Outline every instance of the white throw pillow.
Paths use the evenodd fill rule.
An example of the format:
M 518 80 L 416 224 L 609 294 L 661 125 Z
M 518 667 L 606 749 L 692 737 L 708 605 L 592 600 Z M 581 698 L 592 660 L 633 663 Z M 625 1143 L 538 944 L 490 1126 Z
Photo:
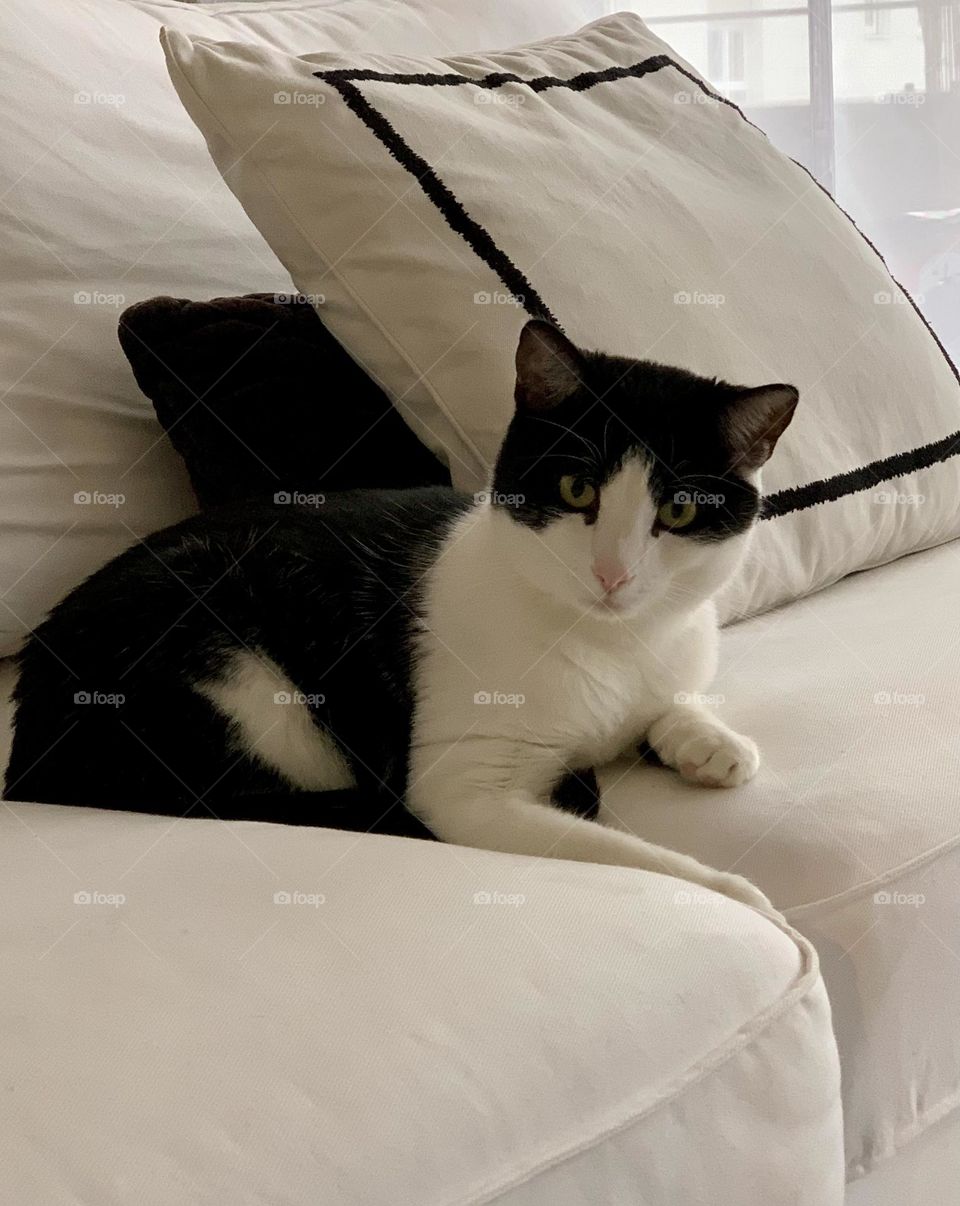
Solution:
M 751 559 L 723 602 L 726 617 L 767 608 L 860 569 L 958 535 L 960 391 L 955 373 L 917 312 L 856 228 L 815 183 L 631 14 L 618 14 L 564 37 L 499 53 L 413 59 L 396 56 L 317 53 L 297 57 L 252 45 L 220 44 L 166 31 L 165 45 L 173 81 L 231 187 L 305 294 L 325 296 L 324 320 L 354 357 L 384 381 L 415 431 L 448 457 L 456 482 L 470 490 L 483 487 L 512 408 L 513 358 L 519 330 L 530 313 L 553 316 L 581 345 L 670 363 L 749 385 L 788 380 L 802 391 L 798 414 L 764 475 L 772 518 L 761 524 Z
M 0 655 L 11 652 L 23 634 L 72 586 L 140 535 L 186 515 L 194 506 L 186 475 L 135 383 L 116 339 L 117 316 L 125 306 L 161 293 L 200 298 L 254 291 L 291 291 L 290 279 L 223 184 L 170 84 L 158 38 L 162 22 L 193 34 L 251 40 L 290 51 L 308 47 L 393 49 L 434 53 L 562 32 L 603 11 L 603 0 L 403 0 L 293 0 L 201 5 L 138 0 L 4 0 L 0 36 L 0 223 L 5 311 L 0 337 L 0 464 Z

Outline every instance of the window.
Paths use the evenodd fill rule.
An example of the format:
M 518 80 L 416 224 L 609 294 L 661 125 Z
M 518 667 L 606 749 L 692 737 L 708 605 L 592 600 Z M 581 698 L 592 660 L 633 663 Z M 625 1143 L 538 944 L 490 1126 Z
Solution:
M 912 293 L 956 361 L 960 359 L 960 0 L 704 0 L 650 0 L 640 15 L 792 157 L 806 166 L 880 249 L 897 279 Z

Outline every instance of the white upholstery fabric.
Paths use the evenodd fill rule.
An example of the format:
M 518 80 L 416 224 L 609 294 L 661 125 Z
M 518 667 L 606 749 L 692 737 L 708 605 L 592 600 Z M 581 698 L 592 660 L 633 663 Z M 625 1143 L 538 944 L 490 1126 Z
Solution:
M 169 82 L 158 38 L 162 23 L 198 35 L 256 41 L 291 52 L 315 47 L 442 53 L 563 32 L 602 12 L 599 0 L 288 0 L 194 4 L 144 0 L 4 0 L 0 25 L 0 240 L 5 307 L 0 333 L 0 467 L 0 654 L 8 653 L 66 591 L 140 535 L 185 516 L 194 506 L 185 473 L 140 392 L 117 343 L 115 324 L 123 307 L 160 293 L 199 298 L 255 291 L 292 291 L 291 281 L 223 183 Z
M 848 1184 L 845 1206 L 955 1206 L 960 1196 L 960 1113 L 955 1111 L 938 1123 L 923 1131 L 899 1151 L 897 1157 L 876 1166 L 871 1172 Z
M 693 788 L 663 769 L 615 767 L 606 774 L 609 810 L 632 830 L 754 880 L 817 947 L 831 1000 L 842 1061 L 848 1173 L 853 1178 L 879 1164 L 960 1104 L 960 796 L 957 777 L 960 683 L 960 545 L 956 543 L 851 578 L 814 597 L 725 631 L 716 710 L 733 726 L 757 738 L 764 760 L 756 779 L 744 788 L 721 794 Z
M 761 526 L 746 568 L 723 594 L 724 615 L 749 614 L 812 591 L 850 572 L 960 535 L 960 386 L 952 367 L 877 255 L 827 195 L 730 105 L 722 103 L 638 17 L 622 12 L 557 39 L 490 53 L 424 58 L 336 52 L 303 45 L 300 57 L 263 48 L 165 34 L 172 79 L 231 187 L 306 295 L 323 297 L 323 317 L 346 348 L 381 379 L 420 438 L 448 457 L 455 482 L 469 490 L 484 489 L 513 407 L 514 357 L 519 331 L 530 314 L 553 317 L 583 346 L 658 360 L 747 385 L 788 380 L 802 391 L 797 415 L 764 473 L 764 489 L 782 513 Z
M 811 947 L 742 905 L 658 875 L 327 831 L 138 816 L 36 805 L 0 807 L 0 932 L 4 985 L 0 1000 L 0 1155 L 6 1199 L 20 1206 L 153 1206 L 267 1206 L 450 1206 L 494 1202 L 519 1206 L 581 1206 L 633 1202 L 651 1206 L 840 1206 L 843 1196 L 838 1073 L 826 999 Z

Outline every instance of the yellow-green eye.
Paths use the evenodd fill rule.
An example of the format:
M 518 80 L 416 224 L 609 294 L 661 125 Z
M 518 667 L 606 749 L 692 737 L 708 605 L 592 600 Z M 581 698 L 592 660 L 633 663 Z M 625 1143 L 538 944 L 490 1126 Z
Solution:
M 694 502 L 686 500 L 682 501 L 672 500 L 662 505 L 658 512 L 658 522 L 664 528 L 671 530 L 681 529 L 693 522 L 697 513 L 697 507 Z
M 559 488 L 560 495 L 564 503 L 575 509 L 586 509 L 593 504 L 597 496 L 597 490 L 595 486 L 588 478 L 575 475 L 565 475 L 560 479 Z

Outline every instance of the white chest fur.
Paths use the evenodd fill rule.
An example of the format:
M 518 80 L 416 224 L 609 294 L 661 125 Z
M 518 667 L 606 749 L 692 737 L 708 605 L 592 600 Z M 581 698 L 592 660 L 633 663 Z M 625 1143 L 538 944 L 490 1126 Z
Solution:
M 494 531 L 489 509 L 478 507 L 460 520 L 429 579 L 424 620 L 416 662 L 413 778 L 425 773 L 426 764 L 451 745 L 481 761 L 490 760 L 503 777 L 539 793 L 548 787 L 558 771 L 603 763 L 640 738 L 654 719 L 669 709 L 678 693 L 702 690 L 713 676 L 715 659 L 715 621 L 709 604 L 681 617 L 664 613 L 628 619 L 563 608 L 518 575 L 500 547 L 503 531 Z M 462 765 L 462 756 L 454 756 L 449 765 Z

